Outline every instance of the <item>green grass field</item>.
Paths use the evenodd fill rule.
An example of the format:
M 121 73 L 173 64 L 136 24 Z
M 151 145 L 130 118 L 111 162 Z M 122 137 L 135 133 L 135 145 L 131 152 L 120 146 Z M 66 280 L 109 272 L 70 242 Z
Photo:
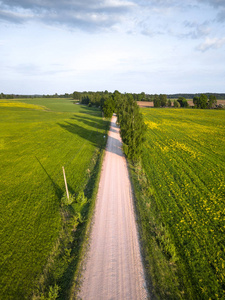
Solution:
M 140 217 L 142 221 L 142 231 L 146 252 L 148 269 L 152 278 L 152 284 L 159 299 L 225 299 L 225 293 L 225 162 L 225 111 L 211 110 L 177 109 L 142 109 L 148 129 L 142 164 L 144 169 L 147 184 L 140 173 L 137 179 L 142 187 L 136 188 Z
M 104 135 L 109 123 L 102 119 L 100 110 L 73 104 L 72 100 L 64 99 L 25 99 L 23 100 L 0 100 L 0 200 L 0 299 L 27 299 L 31 296 L 34 285 L 38 279 L 61 229 L 60 200 L 65 190 L 62 171 L 62 166 L 65 167 L 69 189 L 72 194 L 83 190 L 90 176 L 89 168 L 93 156 L 97 149 L 104 145 Z

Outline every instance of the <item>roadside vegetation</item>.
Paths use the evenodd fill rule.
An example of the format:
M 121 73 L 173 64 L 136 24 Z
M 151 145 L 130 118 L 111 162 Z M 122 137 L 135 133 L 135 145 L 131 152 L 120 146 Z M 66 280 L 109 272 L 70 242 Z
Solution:
M 121 94 L 118 90 L 113 93 L 109 93 L 106 91 L 101 93 L 90 93 L 83 95 L 76 94 L 76 97 L 81 97 L 81 102 L 89 106 L 94 106 L 101 107 L 103 113 L 106 118 L 111 118 L 114 112 L 116 113 L 117 117 L 117 121 L 120 126 L 120 132 L 123 143 L 123 150 L 127 158 L 133 161 L 138 161 L 142 154 L 142 149 L 145 138 L 146 126 L 138 105 L 133 94 Z M 143 92 L 141 95 L 143 96 Z
M 224 277 L 225 267 L 225 245 L 224 241 L 225 229 L 225 139 L 225 111 L 213 110 L 153 109 L 142 109 L 145 123 L 148 127 L 146 141 L 143 151 L 142 161 L 134 165 L 130 164 L 138 214 L 142 244 L 145 257 L 145 263 L 149 279 L 150 289 L 156 299 L 208 299 L 225 299 Z
M 30 299 L 33 294 L 33 299 L 68 299 L 71 286 L 74 284 L 74 277 L 81 253 L 81 248 L 84 238 L 84 234 L 90 210 L 93 205 L 95 185 L 99 171 L 99 164 L 106 141 L 105 135 L 109 125 L 108 121 L 102 119 L 101 110 L 74 104 L 71 99 L 36 98 L 32 99 L 8 100 L 4 99 L 0 100 L 0 168 L 1 172 L 0 187 L 1 194 L 0 213 L 0 258 L 0 299 Z M 66 197 L 62 169 L 62 165 L 65 169 L 70 196 L 69 203 Z
M 131 94 L 127 94 L 126 96 L 123 96 L 116 91 L 114 95 L 114 99 L 116 106 L 117 120 L 120 126 L 120 132 L 123 143 L 123 150 L 127 158 L 133 161 L 138 161 L 142 154 L 143 150 L 143 146 L 145 139 L 145 135 L 147 127 L 146 126 L 142 115 L 138 106 L 136 102 Z

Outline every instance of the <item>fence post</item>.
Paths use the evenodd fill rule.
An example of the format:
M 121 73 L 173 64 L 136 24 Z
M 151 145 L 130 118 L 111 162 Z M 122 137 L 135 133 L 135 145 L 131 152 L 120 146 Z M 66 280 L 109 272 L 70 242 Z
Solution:
M 68 202 L 69 200 L 69 195 L 67 183 L 66 178 L 65 171 L 64 167 L 62 167 L 63 171 L 64 179 L 66 190 L 67 196 Z

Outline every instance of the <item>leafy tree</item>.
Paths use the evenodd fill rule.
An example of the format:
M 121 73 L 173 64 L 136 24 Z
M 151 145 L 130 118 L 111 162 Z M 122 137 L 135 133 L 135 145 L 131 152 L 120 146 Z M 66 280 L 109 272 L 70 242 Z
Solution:
M 161 102 L 159 96 L 156 94 L 155 94 L 153 99 L 154 107 L 160 107 L 161 106 Z
M 202 109 L 206 109 L 207 107 L 208 98 L 207 97 L 205 94 L 201 94 L 199 98 L 199 104 L 200 105 L 196 106 Z
M 112 96 L 115 104 L 115 111 L 117 115 L 117 119 L 118 123 L 120 123 L 120 119 L 121 113 L 124 109 L 125 108 L 124 97 L 121 93 L 116 90 L 116 92 L 115 90 Z
M 179 97 L 177 101 L 180 103 L 180 107 L 188 107 L 189 105 L 186 99 L 187 98 L 181 97 Z
M 168 99 L 167 103 L 168 107 L 171 107 L 172 105 L 172 103 L 170 99 Z
M 144 122 L 143 116 L 140 112 L 140 109 L 136 102 L 133 98 L 133 96 L 128 94 L 123 99 L 120 97 L 118 105 L 117 103 L 118 118 L 120 125 L 120 129 L 121 135 L 123 142 L 123 149 L 126 156 L 134 161 L 138 160 L 142 154 L 143 144 L 145 140 L 145 133 L 147 128 Z
M 198 96 L 194 96 L 193 99 L 193 104 L 197 107 L 198 107 L 199 99 L 199 97 Z
M 215 107 L 217 103 L 217 99 L 215 95 L 209 95 L 208 104 L 208 108 L 214 108 Z
M 90 101 L 90 97 L 88 95 L 84 95 L 83 97 L 82 95 L 81 103 L 83 104 L 87 104 L 88 105 Z
M 145 101 L 146 100 L 146 96 L 144 92 L 140 93 L 142 94 L 138 94 L 138 101 Z
M 174 100 L 174 106 L 175 108 L 179 108 L 180 107 L 180 103 L 176 100 Z
M 76 91 L 74 91 L 73 95 L 73 99 L 78 100 L 82 99 L 81 98 L 81 93 L 80 93 Z
M 101 94 L 98 92 L 97 92 L 93 94 L 92 100 L 92 104 L 98 107 L 101 105 Z
M 193 102 L 196 107 L 202 109 L 206 109 L 208 105 L 208 99 L 206 95 L 205 94 L 201 94 L 200 97 L 195 96 L 193 99 Z
M 106 118 L 111 118 L 114 112 L 115 108 L 115 104 L 112 97 L 111 97 L 105 101 L 103 105 L 103 109 L 104 115 Z
M 167 96 L 165 94 L 161 94 L 159 96 L 160 104 L 163 108 L 164 107 L 167 105 Z

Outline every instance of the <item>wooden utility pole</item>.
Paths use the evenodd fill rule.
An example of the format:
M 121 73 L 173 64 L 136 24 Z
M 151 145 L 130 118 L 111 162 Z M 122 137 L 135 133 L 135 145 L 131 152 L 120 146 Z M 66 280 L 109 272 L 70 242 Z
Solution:
M 69 195 L 67 183 L 66 178 L 65 171 L 64 167 L 62 167 L 63 171 L 64 179 L 66 190 L 67 196 L 68 202 L 69 200 Z

